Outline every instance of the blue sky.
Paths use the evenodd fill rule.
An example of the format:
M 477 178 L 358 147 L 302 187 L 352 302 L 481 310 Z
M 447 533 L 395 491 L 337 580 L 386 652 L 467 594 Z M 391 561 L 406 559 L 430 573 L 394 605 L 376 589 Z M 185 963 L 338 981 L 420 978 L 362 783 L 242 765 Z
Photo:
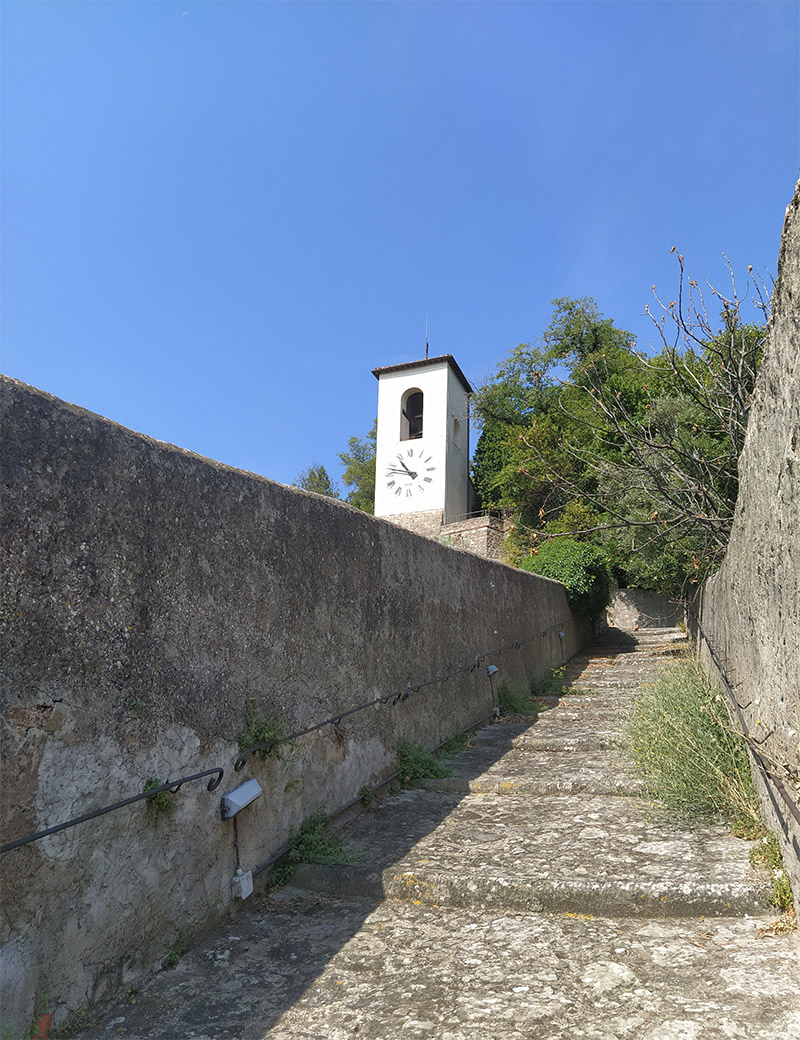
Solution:
M 549 322 L 553 297 L 593 295 L 604 314 L 646 343 L 652 338 L 645 312 L 654 282 L 669 300 L 677 283 L 673 244 L 684 254 L 690 275 L 725 283 L 724 252 L 743 277 L 748 264 L 775 271 L 782 220 L 800 165 L 800 8 L 796 2 L 362 2 L 42 2 L 3 0 L 2 16 L 2 371 L 152 436 L 286 483 L 312 463 L 324 463 L 333 477 L 350 435 L 365 435 L 375 415 L 377 388 L 371 369 L 423 357 L 426 313 L 432 354 L 452 353 L 470 380 L 480 385 L 516 343 L 535 341 Z

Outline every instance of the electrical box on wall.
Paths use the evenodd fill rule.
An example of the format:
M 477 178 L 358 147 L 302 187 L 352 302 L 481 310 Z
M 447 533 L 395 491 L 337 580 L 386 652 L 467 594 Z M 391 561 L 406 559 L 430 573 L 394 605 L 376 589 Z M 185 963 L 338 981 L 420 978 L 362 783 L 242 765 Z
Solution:
M 237 868 L 237 872 L 232 880 L 231 885 L 232 894 L 233 898 L 239 898 L 244 899 L 251 895 L 253 891 L 253 878 L 252 871 L 243 872 L 240 868 Z

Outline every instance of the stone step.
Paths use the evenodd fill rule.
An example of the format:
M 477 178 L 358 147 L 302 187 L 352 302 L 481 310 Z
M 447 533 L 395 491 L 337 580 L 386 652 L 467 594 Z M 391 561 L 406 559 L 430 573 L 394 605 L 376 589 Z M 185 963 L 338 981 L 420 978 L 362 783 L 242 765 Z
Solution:
M 539 751 L 508 751 L 498 759 L 496 747 L 476 748 L 471 753 L 448 763 L 454 774 L 447 778 L 429 781 L 429 787 L 434 790 L 453 793 L 493 793 L 498 795 L 523 794 L 533 797 L 544 795 L 571 794 L 641 794 L 642 783 L 615 752 L 608 751 L 577 753 L 561 756 Z
M 458 796 L 430 791 L 408 791 L 391 800 L 373 818 L 362 816 L 348 831 L 348 838 L 358 858 L 355 866 L 304 865 L 298 868 L 293 884 L 335 898 L 358 897 L 408 899 L 432 905 L 478 907 L 493 911 L 572 912 L 619 917 L 726 916 L 764 912 L 772 889 L 768 879 L 754 873 L 748 863 L 749 846 L 720 826 L 694 830 L 670 822 L 661 809 L 632 797 L 557 795 L 532 796 L 510 792 L 504 797 L 481 793 Z
M 474 873 L 430 870 L 397 872 L 395 868 L 378 872 L 366 865 L 342 866 L 301 864 L 293 880 L 294 887 L 335 899 L 357 898 L 405 900 L 435 906 L 471 908 L 489 912 L 570 913 L 617 918 L 647 918 L 741 916 L 766 914 L 771 887 L 767 884 L 728 883 L 724 885 L 699 880 L 679 888 L 652 881 L 614 879 L 603 883 L 574 877 L 558 880 L 516 874 L 493 877 L 482 872 Z
M 639 640 L 629 642 L 610 638 L 597 641 L 591 649 L 591 653 L 600 656 L 626 656 L 634 654 L 642 656 L 650 656 L 659 651 L 668 651 L 676 653 L 682 653 L 690 643 L 685 637 L 669 637 L 663 638 L 645 637 Z
M 540 698 L 544 706 L 543 710 L 530 717 L 534 720 L 531 727 L 554 726 L 563 726 L 566 731 L 574 722 L 593 721 L 599 723 L 609 721 L 618 721 L 632 700 L 632 696 L 626 700 L 617 695 L 612 697 L 596 695 L 590 696 L 568 696 L 557 698 Z
M 766 919 L 607 919 L 571 912 L 555 915 L 502 913 L 393 901 L 374 904 L 366 899 L 337 902 L 315 898 L 290 887 L 273 898 L 252 897 L 245 909 L 198 943 L 174 969 L 160 973 L 149 988 L 109 1008 L 102 1023 L 85 1025 L 77 1040 L 373 1040 L 641 1040 L 789 1040 L 800 1035 L 800 991 L 797 985 L 797 935 L 760 939 L 756 926 L 766 924 Z
M 475 743 L 477 747 L 490 747 L 500 750 L 566 752 L 577 752 L 610 750 L 618 745 L 622 737 L 621 727 L 617 725 L 605 725 L 601 722 L 586 720 L 572 723 L 568 727 L 539 725 L 527 727 L 524 732 L 515 735 L 504 730 L 501 724 L 476 734 Z

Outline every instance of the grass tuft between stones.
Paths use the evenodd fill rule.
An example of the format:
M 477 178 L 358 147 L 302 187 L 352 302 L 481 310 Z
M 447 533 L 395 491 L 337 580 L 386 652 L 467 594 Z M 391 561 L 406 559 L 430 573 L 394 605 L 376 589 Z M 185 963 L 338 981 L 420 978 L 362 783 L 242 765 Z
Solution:
M 763 864 L 771 875 L 774 905 L 783 909 L 791 905 L 792 895 L 788 877 L 783 867 L 777 839 L 764 827 L 751 774 L 746 742 L 734 727 L 723 695 L 712 686 L 696 662 L 687 657 L 669 667 L 639 695 L 633 706 L 624 732 L 623 745 L 627 755 L 643 779 L 647 793 L 673 812 L 685 817 L 708 819 L 727 823 L 738 837 L 758 841 L 751 854 L 752 865 Z
M 403 738 L 396 744 L 396 763 L 402 785 L 407 787 L 424 785 L 427 780 L 447 777 L 451 775 L 450 769 L 441 762 L 437 754 L 420 745 Z
M 321 809 L 308 817 L 290 837 L 287 843 L 287 853 L 283 859 L 273 867 L 267 889 L 273 890 L 284 886 L 289 882 L 296 866 L 301 863 L 341 865 L 354 863 L 355 857 L 347 841 L 328 829 L 330 817 Z

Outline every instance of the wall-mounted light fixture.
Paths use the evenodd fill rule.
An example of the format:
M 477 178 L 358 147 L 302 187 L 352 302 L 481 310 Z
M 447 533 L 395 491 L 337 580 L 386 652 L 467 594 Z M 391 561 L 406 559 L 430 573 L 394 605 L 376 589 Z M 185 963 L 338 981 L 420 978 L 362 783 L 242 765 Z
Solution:
M 262 794 L 262 790 L 256 779 L 250 779 L 221 798 L 221 812 L 223 821 L 232 818 Z

